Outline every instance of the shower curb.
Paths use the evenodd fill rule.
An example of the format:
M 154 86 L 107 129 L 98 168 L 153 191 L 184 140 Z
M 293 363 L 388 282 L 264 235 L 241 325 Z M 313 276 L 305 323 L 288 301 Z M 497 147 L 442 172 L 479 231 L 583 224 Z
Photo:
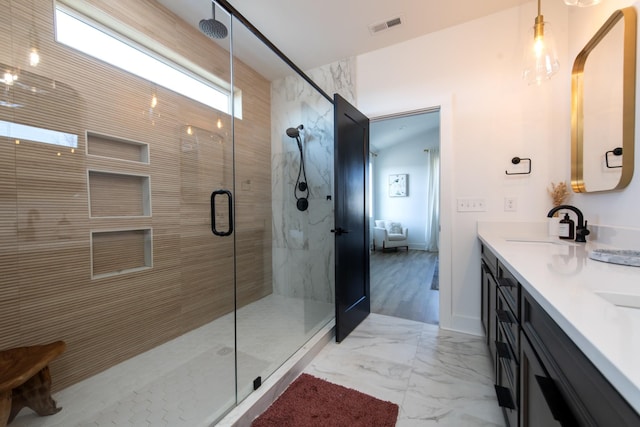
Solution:
M 332 320 L 319 331 L 302 347 L 268 378 L 264 382 L 260 388 L 249 396 L 217 423 L 207 425 L 211 427 L 249 427 L 254 419 L 267 409 L 303 371 L 311 361 L 335 336 L 335 320 Z

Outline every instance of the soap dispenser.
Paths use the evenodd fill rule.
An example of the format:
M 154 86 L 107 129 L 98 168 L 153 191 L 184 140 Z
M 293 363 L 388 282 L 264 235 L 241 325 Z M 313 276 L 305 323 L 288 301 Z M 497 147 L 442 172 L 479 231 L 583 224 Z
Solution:
M 566 212 L 563 219 L 559 221 L 559 238 L 564 239 L 574 239 L 574 232 L 575 228 L 574 225 L 574 221 L 570 219 L 569 215 Z

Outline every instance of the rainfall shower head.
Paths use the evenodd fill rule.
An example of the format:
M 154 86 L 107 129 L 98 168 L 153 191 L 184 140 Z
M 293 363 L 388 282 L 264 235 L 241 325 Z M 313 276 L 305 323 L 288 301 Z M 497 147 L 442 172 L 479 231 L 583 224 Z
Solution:
M 221 22 L 215 19 L 215 3 L 212 3 L 212 19 L 204 19 L 200 20 L 199 25 L 200 30 L 206 35 L 211 38 L 216 39 L 223 39 L 227 37 L 228 31 L 225 25 Z
M 301 124 L 296 128 L 288 128 L 286 131 L 287 135 L 291 138 L 298 138 L 299 136 L 299 131 L 303 129 L 305 127 Z

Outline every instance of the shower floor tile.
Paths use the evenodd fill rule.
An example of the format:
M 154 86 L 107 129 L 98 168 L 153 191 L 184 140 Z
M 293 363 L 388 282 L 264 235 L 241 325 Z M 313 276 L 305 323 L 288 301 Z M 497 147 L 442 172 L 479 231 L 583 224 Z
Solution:
M 54 394 L 54 398 L 63 410 L 54 416 L 40 417 L 27 408 L 23 409 L 12 423 L 11 427 L 132 426 L 209 426 L 235 405 L 235 387 L 234 317 L 232 313 Z M 334 304 L 305 301 L 271 295 L 238 310 L 237 316 L 238 348 L 238 392 L 240 400 L 251 392 L 254 378 L 260 375 L 263 379 L 277 368 L 302 345 L 334 317 Z

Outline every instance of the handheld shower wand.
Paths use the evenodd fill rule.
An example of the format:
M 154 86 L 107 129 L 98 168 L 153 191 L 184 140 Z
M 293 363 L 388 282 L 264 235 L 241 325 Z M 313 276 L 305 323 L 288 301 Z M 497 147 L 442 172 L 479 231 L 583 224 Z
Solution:
M 300 130 L 304 130 L 304 126 L 302 124 L 295 128 L 288 128 L 286 131 L 287 135 L 292 138 L 298 138 L 299 136 Z
M 300 164 L 299 171 L 294 190 L 294 196 L 296 200 L 296 205 L 298 210 L 303 211 L 307 210 L 309 204 L 308 200 L 310 193 L 307 183 L 306 171 L 305 170 L 303 149 L 299 131 L 304 129 L 302 124 L 295 128 L 288 128 L 285 133 L 291 138 L 295 138 L 297 143 L 300 154 Z M 300 197 L 298 197 L 298 191 L 304 194 Z

